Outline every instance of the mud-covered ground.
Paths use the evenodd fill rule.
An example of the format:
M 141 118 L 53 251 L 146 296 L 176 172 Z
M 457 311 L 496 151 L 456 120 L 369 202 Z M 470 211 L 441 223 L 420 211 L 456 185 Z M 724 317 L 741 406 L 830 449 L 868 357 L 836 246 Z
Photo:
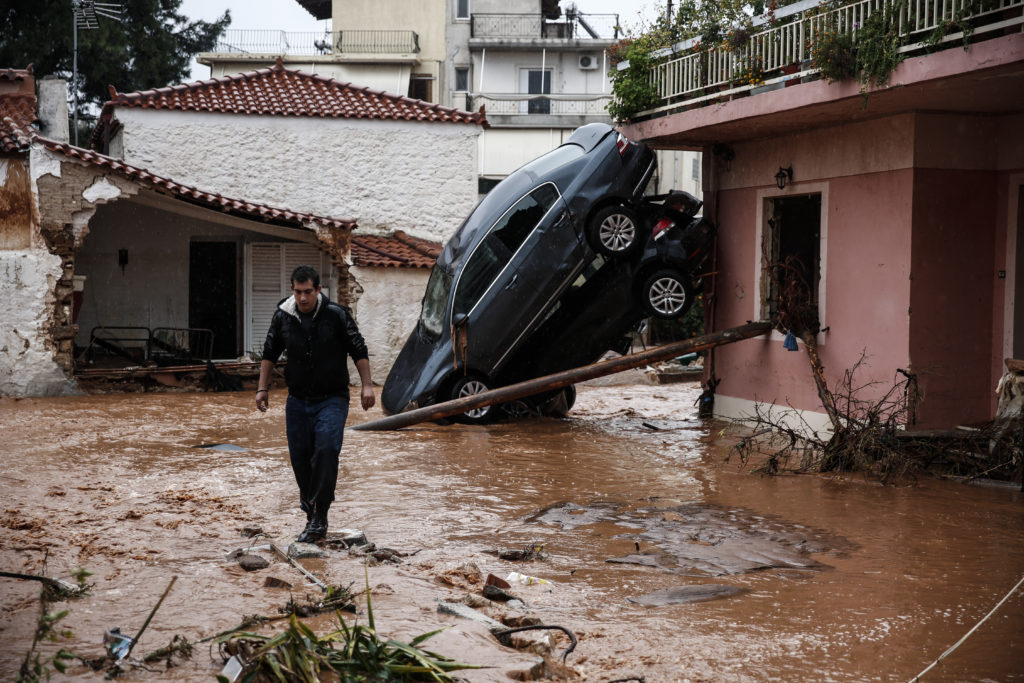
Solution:
M 859 477 L 754 476 L 723 460 L 731 440 L 728 426 L 696 419 L 696 384 L 583 388 L 568 420 L 543 419 L 479 427 L 426 425 L 392 433 L 348 432 L 331 528 L 358 527 L 374 543 L 405 555 L 399 563 L 374 563 L 336 548 L 325 558 L 301 562 L 329 584 L 370 586 L 378 631 L 405 640 L 443 626 L 451 628 L 427 642 L 431 649 L 489 668 L 463 673 L 468 681 L 507 681 L 509 673 L 534 669 L 539 655 L 499 645 L 485 627 L 438 611 L 438 600 L 468 600 L 495 618 L 531 616 L 572 630 L 580 640 L 563 673 L 578 680 L 601 681 L 643 676 L 648 681 L 909 680 L 970 630 L 1024 576 L 1024 495 L 1010 487 L 985 488 L 930 480 L 889 488 Z M 266 553 L 270 567 L 247 573 L 227 554 L 250 543 L 242 529 L 256 526 L 284 547 L 302 527 L 284 439 L 283 393 L 276 392 L 266 415 L 253 410 L 251 391 L 237 394 L 145 394 L 0 401 L 0 570 L 66 577 L 78 566 L 94 572 L 89 595 L 53 606 L 71 611 L 61 625 L 74 635 L 42 646 L 44 655 L 63 646 L 85 657 L 101 656 L 103 630 L 117 626 L 134 635 L 173 576 L 177 581 L 132 655 L 150 653 L 180 634 L 193 641 L 236 625 L 248 614 L 274 614 L 292 598 L 300 602 L 319 593 L 294 568 Z M 1024 681 L 1024 591 L 1019 591 L 923 681 Z M 38 584 L 0 578 L 0 678 L 11 680 L 29 646 L 38 611 Z M 161 662 L 130 673 L 128 679 L 211 680 L 224 664 L 218 652 L 205 646 L 170 671 Z M 514 571 L 547 579 L 551 584 L 512 586 L 525 608 L 483 602 L 477 570 L 503 577 Z M 494 551 L 543 545 L 543 557 L 527 561 L 501 560 Z M 332 628 L 333 614 L 306 620 L 319 632 Z M 72 678 L 98 680 L 104 675 L 74 665 Z M 362 413 L 353 403 L 352 422 L 380 417 L 379 410 Z M 268 576 L 293 584 L 291 589 L 264 586 Z M 553 635 L 555 661 L 569 642 Z M 230 443 L 240 450 L 195 448 Z M 365 621 L 365 597 L 355 618 Z

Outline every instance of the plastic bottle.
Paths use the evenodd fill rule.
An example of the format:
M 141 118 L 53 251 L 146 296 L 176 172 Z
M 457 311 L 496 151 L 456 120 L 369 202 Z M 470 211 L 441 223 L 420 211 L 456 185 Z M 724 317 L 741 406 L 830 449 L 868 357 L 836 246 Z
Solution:
M 518 583 L 523 585 L 544 584 L 550 585 L 552 582 L 545 579 L 522 574 L 517 572 L 511 572 L 506 578 L 507 581 L 511 583 Z

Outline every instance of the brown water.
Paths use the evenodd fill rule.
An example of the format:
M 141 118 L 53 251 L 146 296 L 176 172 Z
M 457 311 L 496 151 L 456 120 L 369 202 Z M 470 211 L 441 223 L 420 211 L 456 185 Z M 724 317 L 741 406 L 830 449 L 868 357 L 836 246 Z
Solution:
M 554 583 L 511 588 L 543 622 L 573 629 L 580 642 L 567 661 L 582 680 L 604 681 L 638 675 L 649 681 L 903 681 L 912 678 L 974 626 L 1024 576 L 1024 495 L 1011 488 L 985 488 L 931 480 L 888 488 L 859 477 L 759 477 L 722 462 L 729 442 L 724 425 L 696 420 L 694 385 L 593 388 L 582 390 L 571 418 L 476 427 L 427 425 L 393 433 L 348 432 L 332 527 L 358 527 L 376 544 L 415 554 L 399 564 L 368 568 L 378 630 L 405 639 L 447 624 L 454 627 L 428 643 L 433 649 L 494 668 L 467 673 L 468 680 L 507 680 L 505 672 L 527 668 L 537 656 L 499 646 L 483 627 L 436 612 L 436 601 L 480 591 L 457 568 L 467 561 L 503 577 L 512 570 L 549 579 Z M 256 525 L 285 545 L 301 526 L 283 433 L 282 393 L 266 415 L 253 411 L 249 394 L 153 394 L 0 401 L 0 507 L 0 569 L 41 574 L 63 576 L 80 565 L 94 572 L 91 595 L 59 605 L 72 611 L 63 623 L 75 636 L 62 644 L 82 655 L 99 656 L 104 627 L 136 632 L 172 576 L 180 577 L 134 653 L 152 652 L 178 633 L 192 640 L 236 625 L 245 614 L 272 614 L 288 600 L 289 591 L 262 587 L 267 575 L 293 582 L 295 598 L 316 593 L 284 562 L 248 575 L 224 556 L 245 543 L 239 529 Z M 1024 589 L 926 677 L 926 681 L 1024 681 Z M 37 614 L 37 586 L 0 578 L 0 677 L 11 679 L 28 647 Z M 218 654 L 199 647 L 191 660 L 172 670 L 135 671 L 131 679 L 210 680 L 222 665 Z M 326 559 L 303 562 L 330 583 L 365 585 L 362 561 L 336 550 Z M 741 591 L 709 601 L 646 607 L 652 592 L 711 584 Z M 546 559 L 511 563 L 485 551 L 543 543 Z M 193 448 L 210 443 L 234 443 L 245 452 Z M 77 666 L 73 677 L 98 680 L 101 676 Z M 317 630 L 330 628 L 330 616 L 309 621 Z M 380 417 L 354 409 L 353 422 Z

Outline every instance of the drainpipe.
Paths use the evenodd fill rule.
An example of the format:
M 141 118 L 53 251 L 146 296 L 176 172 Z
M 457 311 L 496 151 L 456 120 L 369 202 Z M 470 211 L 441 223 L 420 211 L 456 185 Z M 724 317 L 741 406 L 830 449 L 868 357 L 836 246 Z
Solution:
M 486 48 L 483 48 L 481 52 L 480 71 L 478 82 L 478 93 L 484 93 L 483 85 L 484 69 L 485 65 L 486 53 Z
M 454 108 L 453 97 L 454 99 L 454 71 L 455 67 L 454 63 L 454 59 L 460 51 L 460 46 L 456 45 L 453 50 L 448 56 L 448 85 L 449 83 L 448 92 L 449 96 L 448 101 L 448 106 Z

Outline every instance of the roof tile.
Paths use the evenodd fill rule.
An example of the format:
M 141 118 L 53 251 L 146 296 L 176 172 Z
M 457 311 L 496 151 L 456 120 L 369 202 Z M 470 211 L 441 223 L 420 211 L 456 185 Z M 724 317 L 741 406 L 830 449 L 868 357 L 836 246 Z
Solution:
M 111 88 L 111 99 L 103 107 L 108 118 L 111 107 L 126 107 L 214 112 L 257 115 L 308 116 L 330 118 L 360 118 L 463 123 L 488 126 L 483 112 L 472 113 L 364 87 L 285 67 L 279 59 L 273 67 L 185 84 L 131 93 L 118 93 Z
M 352 238 L 351 248 L 353 261 L 356 265 L 374 267 L 419 268 L 431 268 L 441 251 L 442 245 L 431 241 L 409 236 L 400 230 L 388 235 L 362 235 Z

